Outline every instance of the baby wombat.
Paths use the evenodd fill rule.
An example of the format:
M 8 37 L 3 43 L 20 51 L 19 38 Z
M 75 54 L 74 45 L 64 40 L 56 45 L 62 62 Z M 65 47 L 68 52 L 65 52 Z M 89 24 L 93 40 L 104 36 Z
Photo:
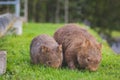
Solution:
M 81 28 L 77 25 L 73 24 L 68 24 L 63 27 L 57 30 L 54 35 L 55 40 L 60 44 L 62 44 L 63 52 L 63 64 L 67 64 L 69 68 L 74 69 L 77 67 L 78 68 L 91 70 L 89 71 L 96 71 L 100 62 L 102 57 L 101 54 L 101 44 L 99 44 L 93 36 L 87 32 L 87 30 Z
M 33 64 L 40 64 L 38 63 L 43 64 L 45 65 L 48 66 L 55 68 L 57 68 L 61 66 L 63 58 L 62 49 L 62 45 L 58 45 L 58 43 L 51 37 L 47 35 L 43 35 L 45 34 L 41 35 L 40 35 L 34 38 L 31 43 L 30 48 L 30 52 L 31 60 Z

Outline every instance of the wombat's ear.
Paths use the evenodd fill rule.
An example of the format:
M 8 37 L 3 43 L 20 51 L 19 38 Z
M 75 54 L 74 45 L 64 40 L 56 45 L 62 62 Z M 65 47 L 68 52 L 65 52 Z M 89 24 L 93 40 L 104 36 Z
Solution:
M 58 50 L 61 51 L 62 51 L 62 45 L 61 43 L 58 47 Z
M 90 42 L 87 40 L 83 41 L 85 42 L 81 42 L 81 47 L 84 47 L 90 45 Z
M 99 43 L 98 45 L 98 49 L 101 49 L 102 47 L 102 43 Z
M 41 46 L 41 52 L 48 52 L 49 50 L 49 48 L 45 46 Z

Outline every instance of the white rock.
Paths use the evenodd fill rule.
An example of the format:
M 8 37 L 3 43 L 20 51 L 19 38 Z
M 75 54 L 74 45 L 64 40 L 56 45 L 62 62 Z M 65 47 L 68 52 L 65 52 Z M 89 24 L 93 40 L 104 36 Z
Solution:
M 6 51 L 0 51 L 0 75 L 4 74 L 6 71 L 6 53 L 7 55 Z

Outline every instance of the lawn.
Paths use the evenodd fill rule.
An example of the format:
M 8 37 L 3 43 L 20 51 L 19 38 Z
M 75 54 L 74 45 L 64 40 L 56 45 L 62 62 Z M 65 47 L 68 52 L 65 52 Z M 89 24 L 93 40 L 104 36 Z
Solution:
M 112 37 L 120 37 L 120 31 L 113 31 L 112 33 Z
M 71 70 L 67 68 L 54 69 L 49 67 L 45 67 L 41 65 L 34 65 L 30 63 L 30 56 L 29 49 L 30 43 L 33 38 L 34 37 L 40 34 L 47 34 L 52 36 L 57 28 L 62 27 L 60 26 L 64 24 L 49 24 L 51 23 L 46 24 L 28 23 L 29 24 L 24 24 L 23 31 L 23 35 L 21 36 L 9 35 L 4 37 L 0 39 L 0 50 L 6 50 L 7 52 L 7 70 L 5 74 L 0 76 L 0 80 L 120 80 L 120 55 L 115 54 L 109 47 L 106 42 L 100 38 L 96 32 L 88 28 L 87 28 L 91 34 L 93 34 L 97 39 L 97 40 L 103 44 L 102 53 L 102 61 L 100 65 L 98 70 L 95 72 L 90 72 L 87 70 Z M 84 26 L 83 24 L 82 26 Z

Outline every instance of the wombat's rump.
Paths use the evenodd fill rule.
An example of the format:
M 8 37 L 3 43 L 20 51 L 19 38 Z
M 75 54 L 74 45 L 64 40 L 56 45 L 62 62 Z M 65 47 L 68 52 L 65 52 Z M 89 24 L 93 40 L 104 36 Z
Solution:
M 78 25 L 74 24 L 68 24 L 59 29 L 54 33 L 54 37 L 56 41 L 60 44 L 62 44 L 63 52 L 64 60 L 63 64 L 67 64 L 69 68 L 74 69 L 77 67 L 81 68 L 85 68 L 90 70 L 92 71 L 96 71 L 101 60 L 101 44 L 99 44 L 93 36 L 87 32 L 87 30 L 80 28 Z
M 40 35 L 36 37 L 32 40 L 30 47 L 30 54 L 32 63 L 36 64 L 40 64 L 38 63 L 42 64 L 52 67 L 57 68 L 61 66 L 63 58 L 62 50 L 62 46 L 61 45 L 57 45 L 59 44 L 51 37 L 47 35 Z

